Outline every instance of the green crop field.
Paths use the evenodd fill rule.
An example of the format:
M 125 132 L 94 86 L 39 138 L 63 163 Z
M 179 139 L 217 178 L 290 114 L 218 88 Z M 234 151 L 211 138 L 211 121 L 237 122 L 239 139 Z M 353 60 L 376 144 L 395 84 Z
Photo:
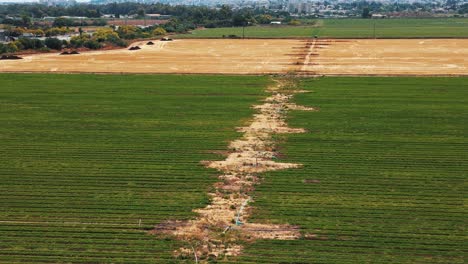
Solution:
M 266 174 L 264 183 L 257 188 L 255 196 L 257 209 L 253 216 L 257 222 L 274 222 L 295 224 L 301 226 L 304 232 L 318 235 L 315 239 L 286 242 L 272 241 L 261 241 L 251 245 L 241 260 L 251 263 L 449 263 L 463 263 L 466 255 L 466 209 L 464 205 L 464 185 L 468 175 L 468 83 L 468 78 L 324 78 L 316 80 L 304 80 L 301 88 L 314 92 L 295 96 L 297 103 L 321 108 L 319 112 L 294 112 L 289 115 L 290 126 L 307 128 L 311 133 L 281 137 L 285 161 L 303 163 L 303 169 L 280 171 Z
M 229 141 L 240 135 L 234 130 L 252 115 L 251 105 L 264 96 L 262 91 L 269 81 L 267 77 L 155 76 L 46 75 L 0 74 L 0 208 L 0 263 L 168 263 L 177 242 L 157 239 L 145 232 L 164 220 L 193 218 L 192 209 L 204 206 L 208 201 L 207 194 L 216 179 L 216 172 L 204 168 L 199 161 L 221 159 L 211 151 L 225 150 Z
M 404 19 L 325 19 L 317 21 L 316 25 L 304 26 L 253 26 L 245 28 L 245 36 L 253 38 L 275 38 L 298 37 L 311 37 L 317 34 L 319 37 L 342 38 L 374 38 L 374 23 L 375 25 L 375 36 L 378 38 L 406 38 L 439 37 L 468 37 L 468 18 L 444 18 L 422 19 L 406 18 Z M 189 34 L 175 36 L 179 38 L 219 38 L 223 35 L 232 35 L 243 36 L 243 29 L 240 27 L 233 27 L 229 28 L 219 28 L 196 30 Z
M 220 159 L 213 151 L 226 150 L 229 141 L 240 136 L 234 128 L 250 119 L 254 111 L 249 107 L 265 97 L 263 90 L 271 81 L 266 77 L 194 76 L 0 74 L 0 181 L 0 263 L 180 263 L 170 255 L 182 242 L 150 236 L 145 232 L 160 222 L 170 219 L 188 219 L 195 216 L 191 209 L 205 206 L 217 173 L 200 165 L 200 161 Z M 317 236 L 295 241 L 258 241 L 245 244 L 243 255 L 228 261 L 235 263 L 463 263 L 465 254 L 465 227 L 466 211 L 463 207 L 463 186 L 468 170 L 468 122 L 468 78 L 322 78 L 300 80 L 300 87 L 313 92 L 294 96 L 297 103 L 321 108 L 318 112 L 289 112 L 289 126 L 307 128 L 311 133 L 278 136 L 282 161 L 303 163 L 303 168 L 266 173 L 253 195 L 255 208 L 250 221 L 294 224 L 301 227 L 302 231 Z

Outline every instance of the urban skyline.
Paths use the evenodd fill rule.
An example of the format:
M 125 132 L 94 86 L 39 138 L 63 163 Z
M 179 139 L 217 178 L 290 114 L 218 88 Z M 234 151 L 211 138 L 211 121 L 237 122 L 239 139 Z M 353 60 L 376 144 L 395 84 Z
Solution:
M 277 1 L 261 0 L 147 0 L 143 2 L 161 3 L 174 4 L 198 4 L 202 5 L 207 4 L 235 4 L 239 3 L 260 2 L 275 2 Z M 399 3 L 412 3 L 423 2 L 421 3 L 433 2 L 437 3 L 446 2 L 446 0 L 372 0 L 367 2 Z M 41 0 L 1 0 L 0 3 L 39 3 Z M 323 2 L 323 0 L 291 0 L 288 2 Z M 328 0 L 328 2 L 356 2 L 361 0 Z M 91 0 L 76 0 L 82 3 L 91 2 Z M 128 2 L 139 2 L 139 0 L 128 0 Z M 117 2 L 123 2 L 121 1 L 114 1 Z M 461 2 L 467 2 L 465 1 L 458 1 Z

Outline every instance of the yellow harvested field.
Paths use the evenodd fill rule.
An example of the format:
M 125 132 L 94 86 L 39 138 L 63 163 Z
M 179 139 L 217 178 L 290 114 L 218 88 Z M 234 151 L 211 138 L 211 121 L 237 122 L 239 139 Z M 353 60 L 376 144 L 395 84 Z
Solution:
M 142 49 L 133 51 L 126 49 L 87 52 L 76 55 L 42 54 L 25 56 L 23 60 L 0 60 L 0 72 L 59 72 L 68 73 L 79 72 L 102 73 L 165 73 L 198 74 L 280 74 L 292 72 L 314 75 L 468 75 L 468 39 L 403 39 L 381 40 L 344 40 L 252 39 L 193 39 L 191 40 L 177 40 L 170 42 L 155 41 L 154 45 L 148 45 L 144 42 L 135 43 L 131 46 L 138 46 Z
M 393 39 L 391 40 L 354 40 L 333 42 L 316 50 L 320 55 L 312 57 L 312 65 L 306 65 L 302 70 L 309 71 L 324 75 L 468 75 L 468 39 Z
M 138 46 L 142 49 L 131 51 L 127 49 L 87 52 L 77 55 L 68 55 L 50 54 L 25 56 L 23 60 L 9 61 L 0 61 L 0 71 L 7 72 L 80 72 L 115 73 L 190 73 L 239 74 L 255 74 L 287 72 L 291 67 L 291 59 L 287 54 L 292 52 L 292 47 L 302 44 L 297 40 L 176 40 L 171 42 L 153 41 L 154 45 L 146 45 L 147 42 L 135 43 L 131 46 Z

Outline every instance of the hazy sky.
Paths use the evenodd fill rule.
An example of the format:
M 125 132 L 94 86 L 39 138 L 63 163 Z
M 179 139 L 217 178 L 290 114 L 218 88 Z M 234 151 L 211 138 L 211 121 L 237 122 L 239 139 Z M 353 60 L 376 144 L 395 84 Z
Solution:
M 11 2 L 19 3 L 30 2 L 40 2 L 37 0 L 0 0 L 0 3 Z M 75 0 L 78 2 L 89 2 L 89 0 Z
M 37 0 L 0 0 L 0 3 L 7 3 L 12 2 L 17 3 L 34 2 L 40 2 Z M 78 2 L 89 2 L 89 0 L 75 0 Z
M 0 2 L 37 2 L 39 1 L 33 0 L 0 0 Z

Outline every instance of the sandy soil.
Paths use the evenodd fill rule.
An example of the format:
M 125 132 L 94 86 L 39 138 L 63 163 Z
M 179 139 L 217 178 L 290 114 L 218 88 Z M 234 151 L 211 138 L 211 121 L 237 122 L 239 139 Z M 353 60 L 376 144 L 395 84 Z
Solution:
M 211 73 L 234 74 L 257 74 L 286 72 L 293 68 L 292 59 L 288 54 L 293 52 L 293 47 L 302 45 L 300 41 L 296 40 L 177 40 L 170 42 L 164 42 L 156 41 L 154 46 L 145 45 L 146 42 L 136 43 L 131 46 L 137 45 L 143 49 L 135 51 L 130 51 L 126 49 L 90 52 L 74 55 L 45 54 L 25 56 L 23 60 L 11 61 L 0 61 L 0 72 L 73 72 L 128 73 Z
M 397 39 L 393 40 L 355 40 L 332 42 L 328 45 L 316 46 L 315 53 L 319 54 L 312 57 L 311 62 L 303 66 L 302 71 L 314 73 L 322 75 L 437 75 L 468 75 L 468 39 Z

